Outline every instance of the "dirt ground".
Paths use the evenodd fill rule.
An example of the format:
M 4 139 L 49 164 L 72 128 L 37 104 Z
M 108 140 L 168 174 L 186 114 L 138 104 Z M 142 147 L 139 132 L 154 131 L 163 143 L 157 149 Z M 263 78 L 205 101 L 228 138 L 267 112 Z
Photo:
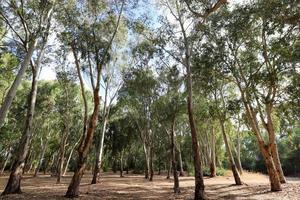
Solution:
M 153 182 L 146 181 L 142 175 L 127 174 L 121 179 L 118 174 L 108 173 L 103 174 L 101 182 L 95 185 L 90 184 L 91 178 L 91 174 L 87 172 L 82 181 L 80 189 L 80 195 L 79 199 L 85 200 L 110 199 L 120 199 L 118 200 L 132 199 L 136 200 L 141 199 L 193 199 L 193 191 L 194 181 L 193 177 L 180 177 L 181 194 L 176 195 L 172 193 L 173 179 L 166 180 L 166 176 L 155 176 Z M 205 178 L 206 192 L 209 199 L 227 199 L 268 200 L 293 200 L 300 199 L 300 178 L 288 178 L 288 183 L 283 185 L 283 191 L 274 193 L 270 192 L 270 188 L 267 177 L 265 175 L 253 173 L 246 173 L 241 177 L 246 185 L 240 186 L 233 186 L 234 180 L 229 172 L 227 176 L 212 178 Z M 26 175 L 22 181 L 22 187 L 23 193 L 18 195 L 9 195 L 4 197 L 0 197 L 0 199 L 11 200 L 19 199 L 34 200 L 49 200 L 54 199 L 56 200 L 65 199 L 63 196 L 66 191 L 69 182 L 70 182 L 71 175 L 64 177 L 61 184 L 56 184 L 56 179 L 46 175 L 41 175 L 36 178 Z M 2 192 L 7 181 L 7 175 L 0 178 L 0 192 Z

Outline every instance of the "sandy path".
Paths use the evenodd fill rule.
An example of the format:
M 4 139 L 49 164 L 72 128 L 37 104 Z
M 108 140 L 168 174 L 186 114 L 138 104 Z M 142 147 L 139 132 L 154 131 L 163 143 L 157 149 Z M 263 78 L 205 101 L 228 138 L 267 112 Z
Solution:
M 181 194 L 177 195 L 174 195 L 172 189 L 173 184 L 172 179 L 168 180 L 163 176 L 155 176 L 154 181 L 150 182 L 146 180 L 140 175 L 128 175 L 121 179 L 118 174 L 104 173 L 101 183 L 94 185 L 90 185 L 91 175 L 89 174 L 84 176 L 80 190 L 81 192 L 79 199 L 89 200 L 96 199 L 168 199 L 193 199 L 193 191 L 194 179 L 191 177 L 180 177 Z M 233 186 L 234 180 L 230 175 L 221 177 L 211 178 L 205 178 L 206 193 L 210 199 L 244 199 L 267 200 L 265 199 L 285 200 L 289 199 L 294 200 L 300 199 L 300 178 L 288 178 L 288 184 L 283 184 L 283 191 L 274 193 L 269 192 L 269 187 L 268 178 L 264 175 L 252 173 L 245 173 L 242 178 L 246 185 L 240 186 Z M 0 199 L 12 200 L 17 199 L 35 200 L 46 199 L 66 199 L 62 197 L 66 191 L 71 176 L 64 177 L 61 184 L 55 184 L 56 179 L 46 175 L 42 175 L 36 179 L 29 176 L 25 176 L 22 185 L 23 194 L 19 195 L 11 195 L 4 197 L 0 197 Z M 3 177 L 0 177 L 0 191 L 2 192 L 7 180 L 7 176 Z

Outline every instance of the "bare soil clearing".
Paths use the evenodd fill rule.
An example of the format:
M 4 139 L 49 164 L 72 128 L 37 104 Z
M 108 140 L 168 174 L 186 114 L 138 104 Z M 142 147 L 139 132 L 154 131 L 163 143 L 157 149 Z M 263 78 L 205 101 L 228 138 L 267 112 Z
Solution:
M 118 174 L 106 173 L 102 175 L 102 180 L 99 184 L 93 185 L 90 184 L 92 178 L 91 173 L 86 173 L 82 181 L 80 189 L 80 196 L 78 199 L 90 200 L 99 199 L 136 199 L 193 199 L 194 177 L 180 177 L 180 182 L 181 194 L 177 195 L 173 194 L 173 179 L 166 180 L 166 176 L 155 176 L 153 182 L 146 181 L 142 175 L 127 174 L 121 179 Z M 283 185 L 283 191 L 274 193 L 270 192 L 270 188 L 267 176 L 261 174 L 251 173 L 246 173 L 242 176 L 242 180 L 247 184 L 240 186 L 233 186 L 234 181 L 233 177 L 229 175 L 213 178 L 205 178 L 206 192 L 209 199 L 225 199 L 270 200 L 300 200 L 300 178 L 287 178 L 288 183 Z M 0 199 L 11 200 L 17 199 L 36 200 L 45 199 L 43 200 L 54 199 L 65 199 L 63 196 L 67 189 L 72 174 L 63 178 L 61 184 L 56 184 L 56 179 L 47 175 L 41 175 L 35 179 L 30 176 L 25 176 L 22 182 L 22 187 L 23 193 L 19 195 L 11 195 L 0 197 Z M 8 177 L 4 176 L 0 178 L 0 192 L 2 192 L 5 186 Z

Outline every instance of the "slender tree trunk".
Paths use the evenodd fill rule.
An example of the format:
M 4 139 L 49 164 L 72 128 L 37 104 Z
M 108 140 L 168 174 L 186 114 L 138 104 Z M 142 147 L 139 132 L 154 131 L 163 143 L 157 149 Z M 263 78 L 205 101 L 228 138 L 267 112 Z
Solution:
M 104 120 L 102 125 L 101 134 L 102 132 L 100 142 L 101 143 L 97 144 L 96 153 L 96 159 L 94 168 L 93 173 L 93 178 L 91 184 L 96 184 L 98 181 L 100 177 L 100 172 L 102 161 L 103 152 L 104 146 L 104 141 L 106 128 L 108 120 L 107 116 L 105 113 Z
M 44 159 L 44 156 L 47 148 L 48 142 L 48 138 L 46 138 L 44 143 L 43 146 L 39 161 L 35 170 L 34 177 L 37 177 L 38 175 L 39 170 L 40 172 L 40 168 Z
M 8 111 L 16 94 L 18 88 L 21 83 L 22 80 L 28 66 L 30 64 L 31 58 L 35 49 L 37 44 L 37 41 L 34 37 L 30 43 L 29 42 L 28 50 L 19 70 L 13 83 L 5 97 L 5 99 L 0 109 L 0 126 L 1 128 L 3 124 Z
M 32 163 L 34 159 L 34 152 L 32 150 L 32 134 L 31 137 L 29 140 L 29 145 L 28 149 L 29 149 L 24 163 L 25 163 L 23 168 L 24 168 L 23 170 L 23 174 L 27 174 L 26 173 L 28 174 L 32 166 Z
M 228 140 L 224 125 L 224 121 L 220 119 L 220 124 L 223 137 L 226 149 L 226 151 L 228 156 L 229 164 L 230 162 L 232 172 L 235 180 L 235 184 L 238 185 L 242 185 L 242 182 L 238 171 L 232 154 L 230 146 Z
M 145 167 L 145 179 L 148 179 L 149 177 L 150 162 L 149 159 L 150 161 L 149 157 L 147 147 L 144 141 L 143 144 L 144 142 L 143 146 L 145 157 L 146 164 Z
M 173 175 L 174 179 L 174 193 L 178 194 L 179 192 L 180 194 L 179 181 L 177 169 L 176 153 L 175 138 L 175 116 L 172 123 L 171 132 L 171 144 L 172 160 Z
M 189 53 L 186 53 L 186 58 L 187 80 L 187 90 L 188 94 L 187 105 L 189 120 L 192 138 L 192 145 L 194 161 L 195 179 L 195 194 L 194 199 L 196 200 L 200 200 L 205 199 L 204 190 L 204 184 L 202 167 L 200 154 L 198 142 L 197 137 L 197 133 L 193 110 L 193 98 L 192 85 L 192 81 L 190 65 L 189 57 L 190 57 Z M 186 44 L 186 48 L 189 49 L 189 48 Z M 186 50 L 189 51 L 191 50 Z
M 72 148 L 68 157 L 65 167 L 63 175 L 64 177 L 66 174 L 68 169 L 69 163 L 72 157 L 74 151 L 76 147 L 80 140 L 78 140 Z
M 78 151 L 78 158 L 75 171 L 66 193 L 65 197 L 70 198 L 78 197 L 79 195 L 79 186 L 86 166 L 86 162 L 88 154 L 93 138 L 97 123 L 99 110 L 99 105 L 100 101 L 99 94 L 99 88 L 97 87 L 94 91 L 94 110 L 90 120 L 89 121 L 89 125 L 86 134 L 84 133 L 83 137 L 81 138 L 81 142 Z
M 271 187 L 271 191 L 281 191 L 282 189 L 279 176 L 276 169 L 272 155 L 271 150 L 270 144 L 266 145 L 260 133 L 260 131 L 258 123 L 255 112 L 254 113 L 253 107 L 248 103 L 249 101 L 247 99 L 248 93 L 246 97 L 246 93 L 242 90 L 240 85 L 237 86 L 239 86 L 243 102 L 245 107 L 247 118 L 251 126 L 252 130 L 255 134 L 259 147 L 261 153 L 264 159 L 265 165 L 267 169 L 269 177 Z M 275 142 L 275 138 L 274 135 L 269 134 L 269 138 L 270 142 Z M 270 138 L 271 135 L 274 138 Z
M 13 166 L 8 182 L 4 191 L 1 195 L 12 194 L 21 193 L 21 179 L 23 172 L 25 164 L 25 160 L 27 156 L 29 149 L 32 133 L 32 127 L 33 119 L 35 108 L 37 91 L 38 87 L 38 81 L 37 77 L 39 70 L 44 51 L 44 46 L 43 46 L 39 55 L 36 66 L 32 66 L 33 70 L 32 79 L 32 85 L 28 100 L 28 107 L 27 114 L 24 131 L 22 135 L 21 139 L 19 143 L 19 148 L 17 152 L 16 159 L 14 162 Z M 29 51 L 33 51 L 35 44 L 34 44 Z M 31 56 L 27 58 L 30 60 Z M 24 71 L 27 68 L 25 67 Z

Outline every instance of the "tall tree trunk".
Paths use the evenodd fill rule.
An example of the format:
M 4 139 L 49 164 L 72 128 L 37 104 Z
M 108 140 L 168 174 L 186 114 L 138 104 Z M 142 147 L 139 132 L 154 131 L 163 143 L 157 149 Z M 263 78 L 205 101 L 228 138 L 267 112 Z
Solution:
M 0 126 L 1 128 L 3 124 L 8 111 L 16 94 L 18 88 L 21 83 L 22 80 L 27 68 L 30 63 L 32 56 L 37 44 L 37 41 L 34 37 L 30 43 L 29 42 L 28 50 L 19 70 L 12 85 L 9 90 L 5 97 L 5 99 L 0 109 Z
M 89 121 L 89 125 L 86 134 L 84 133 L 81 139 L 80 145 L 78 151 L 78 159 L 76 164 L 76 168 L 74 174 L 70 183 L 67 191 L 65 197 L 70 198 L 78 197 L 79 195 L 79 186 L 86 166 L 86 162 L 87 158 L 93 138 L 97 123 L 98 117 L 100 100 L 99 95 L 99 87 L 97 87 L 94 91 L 94 110 L 92 115 Z
M 242 185 L 242 182 L 238 171 L 234 160 L 230 146 L 228 140 L 224 125 L 224 121 L 220 119 L 220 124 L 223 137 L 226 149 L 226 151 L 228 156 L 229 164 L 230 162 L 232 172 L 235 180 L 235 184 L 238 185 Z
M 71 160 L 73 153 L 77 145 L 80 141 L 79 139 L 72 148 L 70 152 L 65 166 L 63 176 L 65 176 L 67 172 L 70 160 Z
M 257 119 L 253 108 L 250 103 L 249 105 L 249 101 L 246 97 L 250 95 L 248 94 L 244 94 L 246 93 L 242 90 L 240 85 L 238 85 L 240 89 L 242 99 L 245 107 L 246 113 L 246 115 L 252 130 L 255 134 L 259 147 L 261 153 L 264 159 L 265 165 L 267 169 L 269 177 L 271 187 L 271 191 L 281 191 L 282 189 L 279 176 L 276 169 L 272 155 L 271 150 L 270 144 L 265 144 L 265 143 L 260 133 L 260 131 Z M 275 136 L 269 133 L 269 141 L 275 143 Z M 272 137 L 271 139 L 270 137 L 271 135 Z
M 177 168 L 176 154 L 175 137 L 175 125 L 176 121 L 175 120 L 175 116 L 172 123 L 171 132 L 171 144 L 172 160 L 173 175 L 174 179 L 174 193 L 178 194 L 179 192 L 180 194 L 179 182 Z
M 35 153 L 32 148 L 32 140 L 33 136 L 31 134 L 31 138 L 29 140 L 29 145 L 28 150 L 29 148 L 24 164 L 25 162 L 23 169 L 24 167 L 23 171 L 23 174 L 29 173 L 30 169 L 31 169 L 34 158 L 34 153 Z
M 197 133 L 193 110 L 193 100 L 192 83 L 192 79 L 190 66 L 190 62 L 189 60 L 190 54 L 188 53 L 190 50 L 187 44 L 186 45 L 187 50 L 186 54 L 186 58 L 187 80 L 187 93 L 188 91 L 187 105 L 189 120 L 191 132 L 192 140 L 192 145 L 194 161 L 195 179 L 195 194 L 194 199 L 196 200 L 200 200 L 205 199 L 204 188 L 203 172 L 202 169 L 201 159 L 198 142 L 197 137 Z
M 100 177 L 100 172 L 102 161 L 103 152 L 104 146 L 104 141 L 106 129 L 107 124 L 108 120 L 108 118 L 106 114 L 105 113 L 104 120 L 102 125 L 101 134 L 102 132 L 100 142 L 101 143 L 97 144 L 96 153 L 96 159 L 94 168 L 93 173 L 93 178 L 91 184 L 96 184 L 98 181 Z
M 262 143 L 260 143 L 259 146 L 261 150 L 265 163 L 265 165 L 267 169 L 269 176 L 269 178 L 271 186 L 271 191 L 280 191 L 282 190 L 278 173 L 277 172 L 274 162 L 271 151 L 271 149 L 270 145 L 265 145 Z
M 280 160 L 277 146 L 276 141 L 275 141 L 273 145 L 271 147 L 271 153 L 274 161 L 275 167 L 279 177 L 281 183 L 286 183 L 286 181 L 282 168 Z
M 46 138 L 44 144 L 41 142 L 43 146 L 42 149 L 42 150 L 39 161 L 35 170 L 34 177 L 37 177 L 38 175 L 39 170 L 40 172 L 40 168 L 42 164 L 42 163 L 44 160 L 44 156 L 47 148 L 48 142 L 48 138 Z
M 145 179 L 148 179 L 149 177 L 150 163 L 149 155 L 148 152 L 147 147 L 144 141 L 143 144 L 144 142 L 143 146 L 145 157 L 146 164 L 145 167 Z
M 21 139 L 19 143 L 19 147 L 16 155 L 16 159 L 14 162 L 13 166 L 8 182 L 4 191 L 1 195 L 12 194 L 21 193 L 21 178 L 23 173 L 25 162 L 29 149 L 32 133 L 32 127 L 33 119 L 35 108 L 37 91 L 38 87 L 38 77 L 37 77 L 44 52 L 44 44 L 41 49 L 41 51 L 38 57 L 37 61 L 36 66 L 32 65 L 33 72 L 32 73 L 32 84 L 31 89 L 28 100 L 28 107 L 27 114 L 24 131 L 22 135 Z M 32 52 L 35 46 L 35 41 L 34 44 L 30 47 L 33 48 L 28 50 Z M 30 57 L 27 58 L 30 60 Z M 28 62 L 26 61 L 25 65 Z M 25 67 L 24 71 L 27 68 Z

